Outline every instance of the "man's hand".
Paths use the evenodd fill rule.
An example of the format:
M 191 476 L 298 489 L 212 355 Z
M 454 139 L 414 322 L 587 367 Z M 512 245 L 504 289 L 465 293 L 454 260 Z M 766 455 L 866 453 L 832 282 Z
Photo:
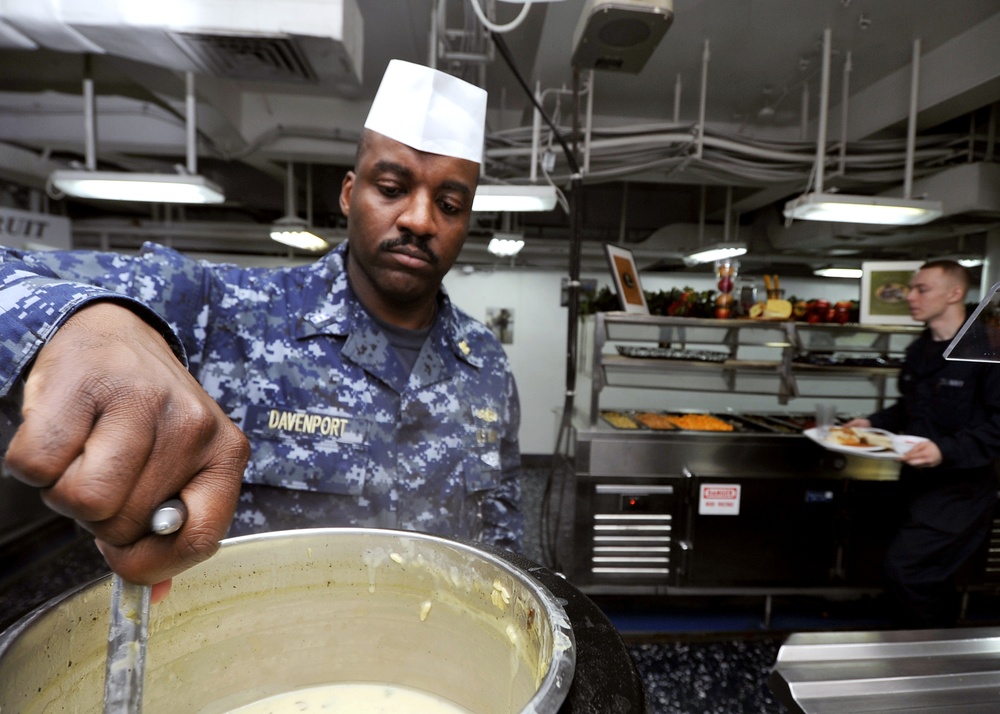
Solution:
M 904 463 L 917 468 L 928 468 L 937 466 L 942 463 L 943 456 L 938 446 L 929 440 L 917 444 L 899 459 Z M 855 418 L 845 424 L 847 427 L 870 428 L 871 424 L 867 418 Z
M 929 468 L 937 466 L 941 464 L 943 460 L 943 456 L 938 446 L 933 441 L 922 441 L 913 446 L 901 459 L 904 463 L 917 468 Z
M 214 554 L 232 519 L 250 449 L 244 436 L 177 359 L 162 336 L 133 312 L 119 305 L 104 301 L 85 307 L 69 319 L 40 351 L 24 385 L 23 420 L 5 455 L 6 465 L 19 480 L 41 488 L 43 501 L 56 512 L 72 518 L 93 534 L 110 567 L 127 580 L 141 584 L 160 583 Z M 187 520 L 178 532 L 168 537 L 150 534 L 150 517 L 154 510 L 170 497 L 180 497 L 188 510 Z

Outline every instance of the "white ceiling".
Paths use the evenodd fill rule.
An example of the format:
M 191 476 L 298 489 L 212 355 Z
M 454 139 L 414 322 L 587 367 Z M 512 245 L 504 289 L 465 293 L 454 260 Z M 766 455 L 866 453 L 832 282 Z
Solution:
M 543 106 L 584 165 L 580 234 L 586 255 L 600 256 L 602 241 L 629 243 L 646 266 L 680 270 L 680 251 L 722 234 L 750 241 L 752 261 L 793 266 L 877 256 L 886 258 L 982 249 L 985 233 L 1000 223 L 1000 180 L 993 166 L 954 167 L 995 160 L 1000 78 L 1000 5 L 987 0 L 674 0 L 674 22 L 640 72 L 573 70 L 574 34 L 586 0 L 563 0 L 532 5 L 523 23 L 501 36 L 527 86 L 541 90 Z M 429 62 L 432 28 L 436 25 L 441 66 L 490 90 L 490 139 L 484 180 L 528 180 L 532 118 L 526 95 L 500 52 L 482 37 L 469 0 L 356 0 L 361 23 L 353 21 L 353 1 L 325 0 L 171 0 L 159 22 L 190 30 L 222 17 L 248 32 L 270 34 L 298 50 L 311 77 L 276 73 L 273 56 L 247 56 L 237 69 L 257 80 L 227 78 L 227 69 L 196 64 L 162 31 L 107 19 L 110 9 L 133 4 L 54 0 L 0 0 L 0 181 L 6 182 L 1 204 L 23 208 L 41 205 L 72 217 L 78 243 L 129 247 L 142 238 L 168 239 L 183 248 L 238 254 L 274 252 L 265 228 L 285 211 L 285 164 L 297 163 L 300 189 L 308 182 L 310 196 L 299 195 L 297 209 L 333 233 L 343 224 L 335 203 L 340 180 L 352 161 L 354 140 L 388 59 Z M 96 94 L 96 155 L 101 168 L 166 171 L 185 164 L 185 70 L 195 72 L 199 170 L 226 189 L 225 207 L 168 212 L 148 205 L 91 204 L 41 199 L 49 172 L 85 159 L 83 80 L 88 55 Z M 825 171 L 825 186 L 858 193 L 902 193 L 915 41 L 920 40 L 913 192 L 945 202 L 946 217 L 927 227 L 903 231 L 854 226 L 783 224 L 779 207 L 808 188 L 815 155 L 825 30 L 831 35 L 828 138 L 834 160 L 843 135 L 848 142 L 843 173 L 834 161 Z M 520 261 L 538 265 L 565 264 L 571 226 L 564 210 L 546 214 L 478 218 L 465 259 L 479 260 L 485 236 L 497 229 L 523 231 L 530 241 Z M 569 170 L 559 146 L 547 133 L 541 140 L 554 151 L 553 181 L 568 190 Z M 521 10 L 521 5 L 481 0 L 494 21 L 508 24 Z M 696 142 L 703 104 L 704 145 Z M 340 34 L 330 18 L 346 22 Z

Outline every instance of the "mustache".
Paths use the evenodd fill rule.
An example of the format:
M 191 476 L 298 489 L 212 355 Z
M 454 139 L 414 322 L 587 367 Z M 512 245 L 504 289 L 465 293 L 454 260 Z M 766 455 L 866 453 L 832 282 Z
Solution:
M 425 256 L 432 265 L 437 266 L 440 260 L 434 251 L 427 245 L 427 241 L 421 239 L 411 234 L 403 234 L 398 237 L 386 240 L 380 246 L 379 250 L 387 252 L 399 247 L 412 246 Z

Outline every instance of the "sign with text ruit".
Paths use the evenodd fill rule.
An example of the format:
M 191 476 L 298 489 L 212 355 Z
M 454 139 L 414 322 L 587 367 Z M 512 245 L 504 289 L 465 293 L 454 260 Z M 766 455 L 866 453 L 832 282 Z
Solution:
M 5 207 L 0 207 L 0 244 L 17 249 L 43 250 L 48 249 L 69 249 L 71 245 L 71 221 L 65 217 Z

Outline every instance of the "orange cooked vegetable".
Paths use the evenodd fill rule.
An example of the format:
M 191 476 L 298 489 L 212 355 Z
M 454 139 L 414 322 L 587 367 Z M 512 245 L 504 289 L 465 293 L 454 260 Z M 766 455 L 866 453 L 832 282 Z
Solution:
M 686 414 L 684 415 L 672 416 L 668 417 L 673 424 L 682 429 L 700 431 L 734 431 L 733 425 L 727 422 L 707 414 Z

